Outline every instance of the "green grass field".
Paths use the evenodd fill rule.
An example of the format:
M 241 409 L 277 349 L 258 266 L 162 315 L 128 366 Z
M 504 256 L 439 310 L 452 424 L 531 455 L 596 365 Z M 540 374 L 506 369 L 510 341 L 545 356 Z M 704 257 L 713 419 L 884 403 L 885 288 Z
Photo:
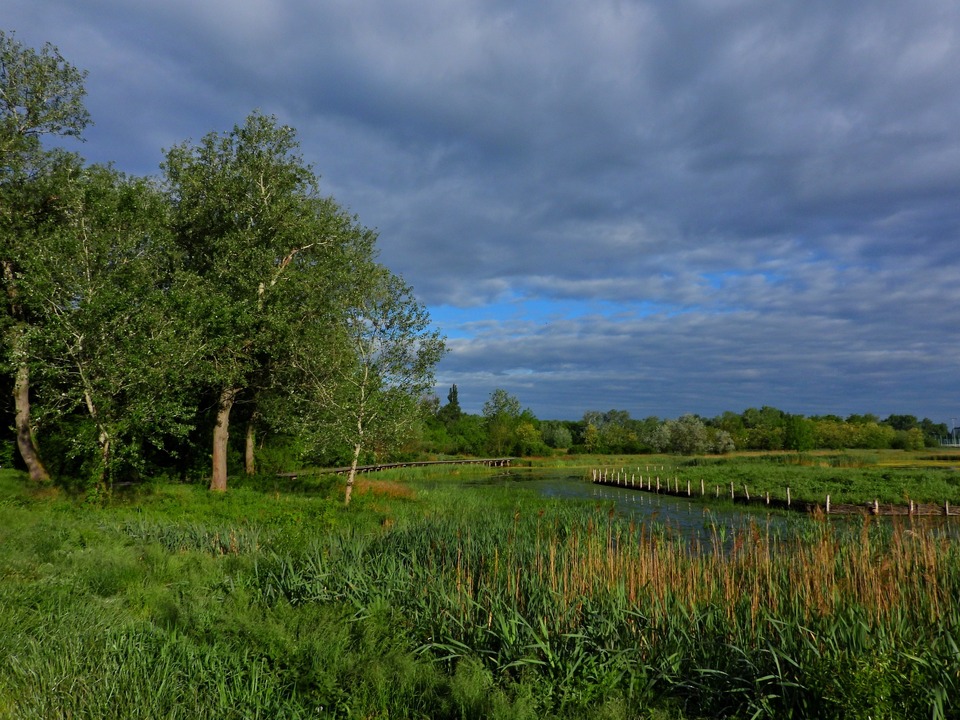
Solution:
M 960 546 L 945 533 L 919 524 L 866 522 L 840 525 L 815 520 L 780 538 L 759 521 L 738 535 L 691 547 L 661 526 L 636 525 L 595 504 L 556 504 L 526 491 L 460 483 L 492 471 L 445 468 L 362 477 L 349 510 L 342 506 L 340 480 L 327 476 L 284 484 L 272 478 L 237 480 L 226 495 L 209 494 L 203 487 L 160 483 L 132 488 L 96 502 L 50 490 L 32 491 L 17 473 L 0 471 L 0 715 L 12 718 L 550 718 L 952 717 L 960 713 Z M 736 468 L 763 464 L 745 458 Z M 825 469 L 800 465 L 797 472 Z

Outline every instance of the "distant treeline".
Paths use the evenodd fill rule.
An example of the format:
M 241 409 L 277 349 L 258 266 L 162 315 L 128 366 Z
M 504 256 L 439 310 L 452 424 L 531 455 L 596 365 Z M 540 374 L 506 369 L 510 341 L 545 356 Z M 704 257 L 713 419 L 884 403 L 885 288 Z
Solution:
M 946 424 L 910 415 L 891 415 L 883 419 L 871 414 L 851 415 L 845 418 L 835 415 L 806 416 L 788 413 L 773 407 L 749 408 L 740 413 L 728 411 L 712 418 L 689 414 L 676 419 L 662 419 L 654 416 L 634 420 L 626 410 L 587 411 L 580 420 L 539 420 L 529 409 L 523 410 L 519 401 L 502 390 L 495 390 L 480 416 L 464 413 L 459 406 L 457 385 L 453 385 L 443 406 L 436 397 L 429 403 L 424 440 L 425 449 L 440 453 L 539 455 L 563 450 L 572 453 L 610 454 L 671 453 L 682 454 L 727 453 L 735 450 L 894 449 L 915 450 L 936 446 L 949 432 Z

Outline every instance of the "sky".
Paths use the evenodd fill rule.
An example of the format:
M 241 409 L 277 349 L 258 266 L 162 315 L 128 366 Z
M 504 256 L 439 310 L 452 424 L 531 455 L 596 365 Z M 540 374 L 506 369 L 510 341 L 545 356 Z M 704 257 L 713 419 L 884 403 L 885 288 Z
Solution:
M 131 175 L 158 175 L 164 149 L 232 128 L 258 109 L 297 129 L 303 156 L 321 177 L 321 188 L 379 233 L 380 260 L 408 281 L 448 340 L 449 352 L 437 368 L 437 393 L 442 402 L 456 383 L 462 408 L 476 414 L 495 389 L 505 389 L 542 419 L 580 419 L 587 410 L 627 410 L 633 418 L 712 415 L 768 405 L 801 415 L 912 414 L 952 425 L 960 411 L 960 4 L 953 0 L 420 0 L 0 0 L 0 26 L 34 48 L 51 41 L 72 64 L 88 71 L 86 104 L 94 122 L 78 150 L 89 162 L 110 162 Z

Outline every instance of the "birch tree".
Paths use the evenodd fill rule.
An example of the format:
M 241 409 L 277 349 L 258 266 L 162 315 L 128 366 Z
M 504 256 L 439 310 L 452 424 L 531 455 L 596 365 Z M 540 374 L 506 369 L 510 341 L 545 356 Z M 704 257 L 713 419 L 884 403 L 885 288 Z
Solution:
M 433 385 L 433 369 L 445 351 L 445 343 L 439 332 L 431 328 L 428 312 L 415 298 L 411 288 L 399 277 L 377 264 L 353 267 L 353 283 L 346 295 L 338 337 L 340 352 L 320 363 L 308 353 L 299 353 L 295 358 L 296 366 L 304 378 L 308 415 L 313 421 L 314 431 L 320 442 L 344 443 L 350 448 L 350 463 L 344 501 L 349 506 L 361 453 L 371 449 L 396 447 L 413 428 L 419 417 L 420 399 Z

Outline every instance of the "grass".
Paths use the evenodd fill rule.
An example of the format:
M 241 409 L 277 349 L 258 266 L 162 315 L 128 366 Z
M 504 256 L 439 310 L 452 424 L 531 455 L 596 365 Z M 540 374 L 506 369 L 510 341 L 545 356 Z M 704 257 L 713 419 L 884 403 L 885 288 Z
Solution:
M 769 492 L 772 498 L 785 499 L 788 486 L 793 500 L 823 504 L 828 493 L 833 503 L 867 504 L 876 500 L 881 503 L 904 504 L 913 502 L 960 505 L 960 453 L 951 465 L 950 455 L 893 451 L 847 452 L 841 453 L 820 453 L 806 454 L 784 453 L 748 454 L 719 457 L 680 458 L 659 456 L 623 458 L 591 458 L 597 462 L 583 473 L 587 478 L 594 467 L 611 471 L 626 470 L 628 477 L 632 474 L 648 476 L 644 468 L 656 467 L 663 480 L 678 478 L 683 489 L 689 480 L 696 496 L 702 479 L 708 497 L 728 496 L 731 481 L 738 496 L 743 496 L 747 487 L 752 497 L 760 497 Z
M 488 469 L 401 471 L 361 478 L 350 509 L 343 509 L 336 478 L 306 479 L 287 489 L 270 478 L 240 479 L 225 496 L 191 485 L 152 484 L 96 505 L 48 491 L 36 494 L 13 472 L 0 475 L 0 717 L 451 718 L 951 717 L 960 712 L 960 546 L 946 534 L 920 524 L 869 523 L 838 526 L 815 519 L 782 536 L 760 523 L 691 547 L 660 525 L 637 525 L 591 504 L 547 502 L 528 492 L 451 481 L 490 475 Z

